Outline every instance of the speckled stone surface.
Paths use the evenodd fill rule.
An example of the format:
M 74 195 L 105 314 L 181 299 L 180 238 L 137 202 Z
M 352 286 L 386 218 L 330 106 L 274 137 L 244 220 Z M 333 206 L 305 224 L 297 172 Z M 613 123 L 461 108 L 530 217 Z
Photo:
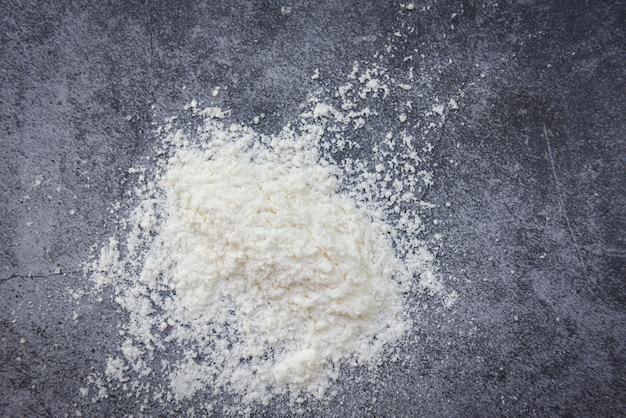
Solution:
M 376 373 L 376 380 L 338 380 L 332 402 L 309 402 L 307 416 L 622 416 L 626 415 L 626 270 L 625 266 L 626 102 L 626 4 L 622 1 L 418 1 L 414 11 L 403 10 L 398 2 L 191 2 L 187 1 L 23 2 L 9 0 L 0 4 L 0 380 L 0 416 L 155 416 L 187 411 L 197 400 L 165 410 L 150 401 L 141 412 L 140 402 L 120 390 L 97 402 L 79 394 L 89 374 L 103 371 L 105 358 L 115 352 L 121 341 L 116 329 L 124 314 L 108 298 L 72 297 L 72 292 L 91 289 L 81 270 L 93 247 L 108 239 L 115 219 L 110 207 L 130 186 L 126 172 L 154 145 L 151 124 L 178 112 L 191 99 L 204 100 L 231 111 L 232 119 L 247 124 L 264 112 L 258 130 L 271 133 L 299 114 L 299 107 L 316 88 L 339 86 L 356 61 L 376 62 L 398 74 L 413 66 L 418 83 L 406 96 L 421 110 L 455 95 L 460 109 L 447 114 L 444 126 L 431 134 L 434 185 L 423 198 L 439 206 L 426 214 L 429 235 L 443 235 L 437 254 L 440 276 L 460 297 L 451 311 L 424 310 L 413 343 L 405 347 L 406 361 L 388 364 Z M 291 415 L 287 405 L 280 398 L 274 404 L 254 411 L 256 415 Z M 387 103 L 388 120 L 396 124 L 398 103 Z M 217 98 L 210 95 L 216 86 L 222 87 Z M 309 78 L 318 67 L 320 80 Z

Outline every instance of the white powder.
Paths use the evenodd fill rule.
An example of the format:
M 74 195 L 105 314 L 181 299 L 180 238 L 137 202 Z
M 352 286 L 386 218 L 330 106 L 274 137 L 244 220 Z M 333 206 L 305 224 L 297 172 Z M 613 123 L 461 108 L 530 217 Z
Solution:
M 122 238 L 111 238 L 92 267 L 96 287 L 113 286 L 115 302 L 128 314 L 129 320 L 119 328 L 125 338 L 118 355 L 109 358 L 104 373 L 108 381 L 154 400 L 178 402 L 202 393 L 234 395 L 235 405 L 224 413 L 241 412 L 236 402 L 268 404 L 275 396 L 287 394 L 292 403 L 299 404 L 309 395 L 323 400 L 331 383 L 342 375 L 341 365 L 374 365 L 412 329 L 411 311 L 404 295 L 420 291 L 440 297 L 443 306 L 452 307 L 458 295 L 448 291 L 431 269 L 433 257 L 419 238 L 422 227 L 420 212 L 434 206 L 421 200 L 421 191 L 433 182 L 422 155 L 433 148 L 428 142 L 420 142 L 404 129 L 383 133 L 373 143 L 371 157 L 333 159 L 331 153 L 364 148 L 355 132 L 364 128 L 377 113 L 368 107 L 372 99 L 384 100 L 391 91 L 386 73 L 375 66 L 360 73 L 358 64 L 349 78 L 359 82 L 342 86 L 332 95 L 340 100 L 339 108 L 314 96 L 298 119 L 272 136 L 260 135 L 249 127 L 223 122 L 228 113 L 216 108 L 201 109 L 195 100 L 184 108 L 196 123 L 190 128 L 175 130 L 176 116 L 155 130 L 161 137 L 156 165 L 129 170 L 137 179 L 137 205 L 129 218 L 121 220 Z M 154 378 L 159 383 L 143 384 L 141 378 Z M 92 384 L 104 385 L 101 379 L 90 378 Z M 208 404 L 202 407 L 211 411 L 216 405 Z
M 249 366 L 237 372 L 248 380 L 263 375 L 266 384 L 284 383 L 302 385 L 321 397 L 327 384 L 329 368 L 354 355 L 362 362 L 370 361 L 385 345 L 401 336 L 406 326 L 399 317 L 401 307 L 397 286 L 391 276 L 401 271 L 389 241 L 384 234 L 352 200 L 337 194 L 338 183 L 329 165 L 283 162 L 278 155 L 235 151 L 227 147 L 215 156 L 212 152 L 180 151 L 169 162 L 164 184 L 167 197 L 167 220 L 163 233 L 165 250 L 174 265 L 173 278 L 177 295 L 189 311 L 221 326 L 219 318 L 230 309 L 237 312 L 229 333 L 237 333 L 241 341 L 238 356 L 250 360 Z M 355 344 L 359 338 L 369 339 L 367 346 Z

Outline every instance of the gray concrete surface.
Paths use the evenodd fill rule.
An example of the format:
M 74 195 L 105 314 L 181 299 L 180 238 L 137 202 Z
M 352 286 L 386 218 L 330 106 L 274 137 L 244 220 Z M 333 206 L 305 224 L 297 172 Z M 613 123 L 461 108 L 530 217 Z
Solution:
M 309 416 L 626 416 L 626 271 L 624 262 L 626 126 L 625 122 L 626 6 L 624 2 L 547 1 L 495 2 L 417 1 L 414 13 L 402 12 L 397 2 L 200 2 L 178 1 L 37 2 L 8 0 L 0 3 L 0 416 L 121 416 L 140 413 L 136 400 L 121 392 L 95 403 L 78 396 L 88 374 L 102 369 L 104 360 L 119 344 L 116 326 L 124 317 L 110 300 L 73 299 L 67 289 L 90 289 L 80 270 L 92 247 L 108 237 L 115 225 L 109 206 L 128 189 L 126 171 L 152 147 L 151 122 L 178 112 L 189 99 L 208 97 L 215 86 L 228 86 L 213 103 L 233 110 L 233 119 L 247 123 L 260 112 L 267 115 L 258 128 L 270 132 L 298 114 L 300 105 L 317 85 L 309 77 L 319 67 L 323 85 L 339 84 L 356 60 L 373 60 L 403 24 L 418 28 L 414 34 L 395 41 L 395 50 L 382 55 L 385 67 L 405 71 L 413 64 L 424 82 L 413 91 L 415 103 L 430 107 L 431 99 L 463 91 L 464 98 L 433 138 L 434 185 L 424 197 L 440 206 L 429 215 L 441 221 L 428 232 L 442 234 L 444 240 L 437 254 L 440 274 L 461 297 L 452 312 L 425 311 L 414 345 L 406 347 L 410 360 L 381 370 L 376 383 L 338 384 L 333 403 L 310 403 Z M 150 403 L 145 412 L 149 417 L 186 410 L 193 402 L 165 411 Z M 256 411 L 256 415 L 290 415 L 282 402 Z M 412 64 L 401 59 L 416 48 L 422 56 Z M 292 6 L 292 14 L 281 14 L 280 6 Z

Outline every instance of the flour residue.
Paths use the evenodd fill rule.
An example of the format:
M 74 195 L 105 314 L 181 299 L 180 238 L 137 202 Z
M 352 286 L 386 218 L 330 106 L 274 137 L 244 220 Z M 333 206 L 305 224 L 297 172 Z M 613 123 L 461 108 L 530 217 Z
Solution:
M 96 288 L 112 287 L 115 301 L 129 317 L 119 328 L 124 340 L 118 355 L 109 357 L 104 374 L 109 384 L 161 402 L 182 402 L 193 397 L 226 393 L 248 406 L 242 410 L 235 404 L 223 413 L 249 413 L 256 403 L 267 405 L 276 397 L 285 395 L 297 405 L 309 397 L 325 400 L 334 381 L 342 377 L 346 366 L 377 366 L 412 330 L 415 306 L 406 298 L 420 292 L 439 298 L 442 306 L 451 307 L 458 296 L 445 288 L 433 269 L 433 256 L 422 236 L 421 213 L 434 206 L 421 199 L 433 180 L 426 163 L 432 144 L 399 125 L 366 140 L 361 135 L 373 135 L 368 125 L 378 117 L 374 102 L 391 96 L 390 76 L 376 65 L 363 69 L 356 63 L 347 83 L 337 88 L 329 100 L 318 94 L 313 95 L 298 118 L 273 135 L 264 135 L 245 125 L 229 122 L 228 112 L 192 101 L 183 110 L 187 122 L 179 124 L 176 115 L 156 128 L 158 158 L 129 172 L 136 180 L 136 205 L 130 217 L 120 220 L 121 235 L 110 239 L 91 269 Z M 103 387 L 99 374 L 89 379 Z M 206 403 L 205 412 L 215 407 L 213 402 Z M 433 114 L 438 116 L 444 111 L 438 107 Z

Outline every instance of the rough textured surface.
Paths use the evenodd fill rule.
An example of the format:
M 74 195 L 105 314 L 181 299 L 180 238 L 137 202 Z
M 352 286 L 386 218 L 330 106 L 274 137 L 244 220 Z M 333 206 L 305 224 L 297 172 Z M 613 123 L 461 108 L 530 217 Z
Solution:
M 434 203 L 432 232 L 444 235 L 438 254 L 441 275 L 461 295 L 452 312 L 425 311 L 418 335 L 407 348 L 407 361 L 380 370 L 378 384 L 367 381 L 337 387 L 337 403 L 311 405 L 314 415 L 359 416 L 480 416 L 509 415 L 620 416 L 626 412 L 626 270 L 624 261 L 626 125 L 625 121 L 626 5 L 622 2 L 465 2 L 421 1 L 410 14 L 392 2 L 293 2 L 291 14 L 282 14 L 280 3 L 155 1 L 151 2 L 4 2 L 0 8 L 0 134 L 0 415 L 7 416 L 120 415 L 138 413 L 136 401 L 120 391 L 95 404 L 78 395 L 87 374 L 102 368 L 103 360 L 118 344 L 115 326 L 122 316 L 110 301 L 74 300 L 66 289 L 90 288 L 79 270 L 93 246 L 108 236 L 114 217 L 110 207 L 127 189 L 126 172 L 151 147 L 150 122 L 177 112 L 188 100 L 208 97 L 215 86 L 223 86 L 214 104 L 233 110 L 233 119 L 248 123 L 261 112 L 267 115 L 258 129 L 271 131 L 289 120 L 316 85 L 309 77 L 319 67 L 322 85 L 342 81 L 355 60 L 363 59 L 400 69 L 415 66 L 422 82 L 411 93 L 416 104 L 428 108 L 434 98 L 464 92 L 458 108 L 434 137 L 435 183 L 426 198 Z M 404 23 L 418 29 L 381 58 L 373 57 Z M 275 406 L 261 412 L 276 414 L 286 411 Z M 150 404 L 146 412 L 154 416 L 160 411 Z M 411 52 L 417 62 L 402 61 Z

